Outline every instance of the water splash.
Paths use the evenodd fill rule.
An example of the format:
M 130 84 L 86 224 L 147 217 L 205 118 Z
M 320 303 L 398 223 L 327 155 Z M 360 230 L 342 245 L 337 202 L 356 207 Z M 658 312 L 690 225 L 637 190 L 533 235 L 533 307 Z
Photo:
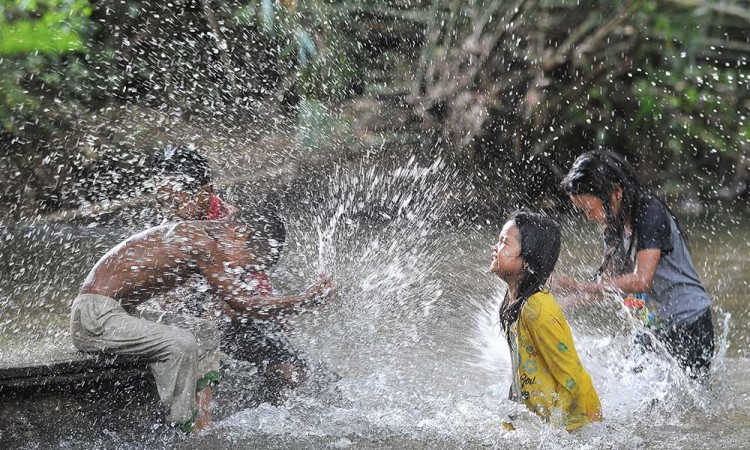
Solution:
M 340 381 L 320 389 L 300 388 L 285 405 L 247 408 L 219 419 L 214 429 L 190 444 L 198 448 L 214 448 L 229 444 L 285 448 L 328 447 L 381 447 L 452 448 L 460 446 L 567 448 L 638 447 L 696 447 L 705 426 L 729 431 L 728 422 L 750 423 L 750 413 L 742 400 L 748 389 L 743 373 L 750 366 L 745 359 L 728 356 L 731 315 L 724 315 L 713 378 L 719 384 L 708 390 L 692 381 L 667 359 L 629 359 L 633 328 L 626 323 L 615 300 L 587 310 L 567 310 L 578 352 L 602 399 L 606 422 L 573 434 L 544 424 L 531 413 L 522 414 L 517 432 L 506 432 L 499 424 L 510 412 L 525 410 L 507 400 L 510 375 L 508 350 L 497 323 L 497 310 L 503 294 L 502 284 L 487 272 L 491 247 L 502 224 L 468 224 L 454 210 L 469 185 L 439 159 L 425 165 L 412 160 L 402 168 L 376 164 L 336 168 L 317 190 L 311 188 L 304 200 L 285 211 L 289 227 L 288 246 L 272 278 L 282 291 L 297 291 L 322 271 L 330 273 L 341 289 L 338 302 L 293 319 L 293 341 L 311 360 L 342 376 Z M 183 439 L 162 429 L 148 432 L 149 423 L 129 431 L 120 429 L 92 437 L 68 426 L 57 431 L 66 447 L 82 448 L 92 442 L 125 448 L 136 447 L 146 435 L 154 445 L 179 445 Z M 76 269 L 107 244 L 97 237 L 69 237 L 62 242 L 34 245 L 33 254 L 65 254 L 65 246 L 78 239 L 75 252 L 62 260 Z M 63 275 L 22 259 L 27 272 L 37 272 L 25 285 L 51 288 Z M 573 252 L 562 264 L 575 265 L 583 273 L 590 267 Z M 572 234 L 564 245 L 580 250 L 590 241 Z M 719 444 L 750 436 L 735 431 L 733 437 L 715 441 Z M 639 363 L 645 367 L 639 374 L 631 370 Z

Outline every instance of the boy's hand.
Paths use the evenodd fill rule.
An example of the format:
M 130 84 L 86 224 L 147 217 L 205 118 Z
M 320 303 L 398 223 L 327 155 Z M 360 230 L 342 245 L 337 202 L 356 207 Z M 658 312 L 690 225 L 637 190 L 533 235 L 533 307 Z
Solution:
M 323 304 L 335 300 L 337 291 L 336 287 L 328 276 L 321 273 L 319 277 L 319 281 L 305 291 L 306 293 L 312 305 L 316 305 Z

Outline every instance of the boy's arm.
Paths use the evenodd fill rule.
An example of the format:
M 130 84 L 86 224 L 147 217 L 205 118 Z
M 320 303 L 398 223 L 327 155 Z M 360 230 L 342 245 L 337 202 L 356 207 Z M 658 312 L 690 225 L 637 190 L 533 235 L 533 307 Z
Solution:
M 196 265 L 199 273 L 204 276 L 220 298 L 234 310 L 243 315 L 254 318 L 265 319 L 278 316 L 285 313 L 300 312 L 301 307 L 316 306 L 334 298 L 336 293 L 335 287 L 329 278 L 323 275 L 319 281 L 300 295 L 276 297 L 260 295 L 255 295 L 254 290 L 241 280 L 242 270 L 237 270 L 235 263 L 223 260 L 223 252 L 218 249 L 216 240 L 210 237 L 201 228 L 187 228 L 187 236 L 191 241 L 191 248 L 192 259 Z
M 260 319 L 266 319 L 277 316 L 283 313 L 300 312 L 300 308 L 317 305 L 335 297 L 335 289 L 330 279 L 322 275 L 320 281 L 308 289 L 304 294 L 279 297 L 256 295 L 254 290 L 241 280 L 241 271 L 235 269 L 236 263 L 225 260 L 224 253 L 218 247 L 217 241 L 209 236 L 202 228 L 190 226 L 184 228 L 184 236 L 192 243 L 188 249 L 191 256 L 187 256 L 194 262 L 200 274 L 204 276 L 208 282 L 222 300 L 239 314 L 249 317 Z
M 313 294 L 306 294 L 302 295 L 297 295 L 280 297 L 262 296 L 258 295 L 250 296 L 241 296 L 237 295 L 224 297 L 224 300 L 237 314 L 257 319 L 268 319 L 291 313 L 298 313 L 303 312 L 303 308 L 307 306 L 314 306 L 324 303 L 326 296 Z
M 322 277 L 320 281 L 306 290 L 303 294 L 277 297 L 265 295 L 256 295 L 253 289 L 245 284 L 238 275 L 224 268 L 219 269 L 215 267 L 211 270 L 207 270 L 204 275 L 223 301 L 239 314 L 248 317 L 260 319 L 267 319 L 286 314 L 303 312 L 303 308 L 322 304 L 335 298 L 336 289 L 328 277 Z
M 320 305 L 335 298 L 335 289 L 330 279 L 324 278 L 320 281 L 306 290 L 303 294 L 277 297 L 265 295 L 255 295 L 253 289 L 246 286 L 236 275 L 222 274 L 214 272 L 207 277 L 224 302 L 241 315 L 259 319 L 266 319 L 285 314 L 302 312 L 304 307 Z

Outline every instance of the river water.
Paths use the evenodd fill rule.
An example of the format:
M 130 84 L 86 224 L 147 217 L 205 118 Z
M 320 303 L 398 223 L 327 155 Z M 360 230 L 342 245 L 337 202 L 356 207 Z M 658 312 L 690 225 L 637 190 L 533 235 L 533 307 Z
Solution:
M 487 272 L 494 243 L 502 222 L 465 220 L 447 214 L 446 191 L 461 193 L 465 186 L 439 166 L 389 170 L 358 170 L 336 174 L 315 193 L 303 194 L 286 211 L 289 236 L 283 258 L 271 275 L 276 289 L 285 293 L 303 289 L 321 270 L 330 273 L 340 288 L 338 302 L 294 318 L 291 340 L 310 359 L 341 378 L 321 388 L 301 389 L 279 407 L 265 403 L 220 414 L 211 429 L 199 437 L 186 437 L 155 423 L 148 414 L 135 420 L 122 404 L 112 407 L 97 394 L 86 398 L 86 408 L 39 397 L 13 399 L 13 411 L 0 412 L 0 440 L 20 448 L 419 448 L 745 448 L 750 440 L 749 313 L 746 294 L 750 277 L 748 228 L 728 218 L 685 220 L 696 265 L 711 295 L 719 348 L 709 386 L 696 385 L 667 361 L 627 359 L 634 328 L 615 299 L 605 299 L 591 308 L 566 309 L 579 353 L 601 397 L 606 421 L 572 434 L 537 420 L 507 400 L 511 361 L 495 317 L 503 292 L 502 283 Z M 64 228 L 37 225 L 31 228 L 6 228 L 0 248 L 3 269 L 0 273 L 0 360 L 10 361 L 30 352 L 43 352 L 66 339 L 67 309 L 87 270 L 102 253 L 134 229 L 130 228 Z M 557 271 L 583 277 L 594 269 L 602 248 L 594 228 L 579 219 L 565 219 L 563 250 Z M 505 431 L 499 422 L 520 410 L 515 432 Z M 633 365 L 642 364 L 646 370 L 634 374 Z M 137 401 L 130 406 L 139 415 Z

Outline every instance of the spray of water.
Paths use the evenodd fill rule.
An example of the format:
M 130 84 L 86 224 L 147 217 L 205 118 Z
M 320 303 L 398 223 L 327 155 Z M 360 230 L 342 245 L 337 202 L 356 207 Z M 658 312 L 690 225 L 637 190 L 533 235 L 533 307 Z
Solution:
M 337 384 L 339 398 L 332 402 L 313 397 L 297 397 L 293 410 L 268 408 L 244 411 L 223 425 L 242 436 L 300 431 L 299 439 L 308 434 L 326 436 L 344 447 L 362 438 L 397 443 L 417 441 L 470 442 L 487 445 L 514 444 L 581 448 L 649 442 L 647 435 L 634 435 L 633 429 L 645 420 L 657 427 L 675 426 L 712 411 L 719 392 L 710 392 L 687 377 L 669 358 L 632 354 L 633 325 L 614 299 L 605 299 L 599 311 L 569 311 L 578 350 L 602 398 L 606 422 L 573 435 L 547 425 L 506 399 L 511 372 L 508 351 L 498 325 L 497 312 L 503 289 L 501 282 L 487 273 L 491 246 L 502 224 L 465 224 L 451 219 L 452 193 L 465 187 L 439 160 L 423 168 L 411 161 L 405 168 L 387 169 L 378 166 L 336 169 L 323 193 L 292 214 L 303 219 L 295 223 L 287 266 L 306 267 L 302 272 L 311 275 L 316 269 L 331 273 L 340 287 L 340 301 L 324 312 L 304 317 L 297 323 L 298 341 L 309 353 L 324 361 L 343 377 Z M 506 433 L 499 424 L 512 412 L 521 412 L 520 431 Z M 720 351 L 715 370 L 721 372 Z
M 339 287 L 339 299 L 333 303 L 292 320 L 292 340 L 315 365 L 340 375 L 340 380 L 323 385 L 301 387 L 283 406 L 264 404 L 222 417 L 195 446 L 209 449 L 229 442 L 290 448 L 316 446 L 343 448 L 377 443 L 394 447 L 450 448 L 468 443 L 475 446 L 561 448 L 648 447 L 667 440 L 676 447 L 690 447 L 690 440 L 669 431 L 677 427 L 697 427 L 705 420 L 722 420 L 746 409 L 731 398 L 742 388 L 735 379 L 742 361 L 727 358 L 730 315 L 723 317 L 711 390 L 688 379 L 670 359 L 630 354 L 633 329 L 615 299 L 605 299 L 600 305 L 586 310 L 567 310 L 577 349 L 602 399 L 605 422 L 573 434 L 541 422 L 524 408 L 507 400 L 510 372 L 508 351 L 498 325 L 497 312 L 504 290 L 501 282 L 487 272 L 493 244 L 502 223 L 465 223 L 455 211 L 470 186 L 439 158 L 428 164 L 413 161 L 392 168 L 375 162 L 354 167 L 341 166 L 287 208 L 288 244 L 272 278 L 279 291 L 296 291 L 320 272 L 329 273 Z M 587 272 L 592 264 L 576 260 L 589 241 L 568 231 L 564 246 L 568 254 L 560 264 L 579 272 Z M 97 437 L 102 443 L 128 447 L 140 438 L 122 430 Z M 512 412 L 521 413 L 516 432 L 505 431 L 500 424 Z M 92 440 L 78 432 L 70 434 L 66 445 L 76 447 Z M 88 252 L 66 256 L 75 267 L 85 265 Z M 181 439 L 160 428 L 154 434 L 175 444 Z M 58 252 L 76 238 L 70 236 L 62 242 L 45 244 Z M 34 276 L 24 286 L 52 286 Z M 24 297 L 21 289 L 5 294 L 15 300 Z M 24 326 L 3 316 L 3 326 Z M 30 271 L 35 266 L 25 259 L 18 262 Z M 93 237 L 94 247 L 105 247 L 107 243 Z M 43 248 L 35 246 L 35 254 L 44 254 Z

